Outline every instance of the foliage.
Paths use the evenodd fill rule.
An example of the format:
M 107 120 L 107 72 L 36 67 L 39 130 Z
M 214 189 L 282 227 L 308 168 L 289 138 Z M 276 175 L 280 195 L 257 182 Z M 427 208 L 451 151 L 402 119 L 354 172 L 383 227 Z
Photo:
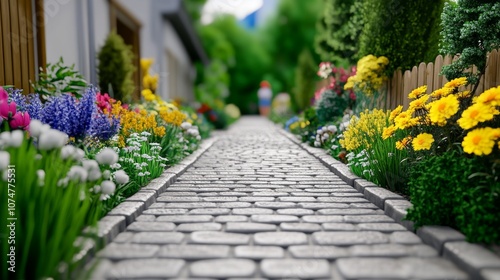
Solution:
M 398 68 L 406 70 L 423 61 L 429 61 L 434 59 L 437 54 L 435 52 L 437 43 L 436 36 L 439 25 L 440 15 L 444 5 L 445 0 L 417 0 L 413 1 L 393 0 L 368 0 L 364 2 L 362 11 L 364 26 L 359 39 L 359 55 L 364 56 L 371 54 L 378 56 L 386 56 L 390 62 L 385 72 L 390 76 Z
M 500 207 L 500 187 L 498 183 L 498 176 L 478 176 L 488 170 L 491 165 L 479 157 L 465 158 L 460 151 L 454 149 L 437 156 L 427 157 L 412 168 L 409 185 L 413 207 L 409 209 L 407 219 L 414 221 L 417 228 L 423 225 L 442 225 L 454 227 L 464 233 L 469 241 L 473 242 L 494 243 L 498 244 L 500 240 L 500 234 L 496 229 L 500 227 Z M 496 164 L 496 175 L 500 171 Z M 491 172 L 495 172 L 495 165 Z
M 299 1 L 293 0 L 281 0 L 275 15 L 266 22 L 262 29 L 262 45 L 272 59 L 271 68 L 260 68 L 262 73 L 262 69 L 269 71 L 268 75 L 265 79 L 272 82 L 273 92 L 291 92 L 295 85 L 294 75 L 297 64 L 297 59 L 302 51 L 307 48 L 313 55 L 314 61 L 320 61 L 314 51 L 314 40 L 316 32 L 315 26 L 322 12 L 323 4 L 322 0 Z
M 314 97 L 315 85 L 315 72 L 316 66 L 313 58 L 309 50 L 305 49 L 300 53 L 298 60 L 298 64 L 295 73 L 295 87 L 293 91 L 296 106 L 298 111 L 302 111 L 306 108 L 310 106 L 312 101 Z
M 203 6 L 204 6 L 207 0 L 186 0 L 181 3 L 184 3 L 186 9 L 191 18 L 194 22 L 198 22 L 200 20 Z
M 322 15 L 316 26 L 317 31 L 315 37 L 315 50 L 323 61 L 330 61 L 338 65 L 342 65 L 346 66 L 354 64 L 357 60 L 358 44 L 359 39 L 363 26 L 363 19 L 359 10 L 362 6 L 362 1 L 358 0 L 350 0 L 346 1 L 334 0 L 324 0 Z
M 82 75 L 78 71 L 74 70 L 74 65 L 69 67 L 64 65 L 62 56 L 57 63 L 53 64 L 48 63 L 45 68 L 45 72 L 41 69 L 38 80 L 34 83 L 32 83 L 35 93 L 45 97 L 62 94 L 63 93 L 70 93 L 78 98 L 81 97 L 82 93 L 86 88 L 87 84 Z
M 465 76 L 470 83 L 475 85 L 473 92 L 474 94 L 481 76 L 485 73 L 487 56 L 489 52 L 500 47 L 500 3 L 497 1 L 485 1 L 459 0 L 457 5 L 446 3 L 442 16 L 442 32 L 443 40 L 440 51 L 445 54 L 455 55 L 459 54 L 458 59 L 451 64 L 443 67 L 442 72 L 449 80 Z M 467 70 L 474 66 L 478 67 L 476 74 Z
M 99 66 L 98 64 L 99 84 L 101 91 L 109 93 L 114 98 L 126 102 L 130 102 L 134 91 L 134 86 L 132 78 L 133 74 L 136 70 L 133 64 L 133 54 L 130 47 L 126 45 L 122 38 L 117 33 L 113 31 L 108 36 L 103 46 L 98 54 Z
M 348 100 L 344 97 L 331 90 L 325 90 L 321 95 L 317 103 L 317 107 L 316 111 L 318 119 L 320 123 L 324 123 L 335 120 L 335 119 L 343 116 L 344 112 L 348 107 Z
M 206 104 L 214 108 L 216 100 L 223 100 L 228 97 L 229 93 L 229 88 L 228 88 L 230 79 L 228 74 L 226 65 L 220 60 L 211 60 L 211 63 L 207 66 L 203 72 L 203 77 L 201 81 L 195 88 L 195 95 L 198 102 Z

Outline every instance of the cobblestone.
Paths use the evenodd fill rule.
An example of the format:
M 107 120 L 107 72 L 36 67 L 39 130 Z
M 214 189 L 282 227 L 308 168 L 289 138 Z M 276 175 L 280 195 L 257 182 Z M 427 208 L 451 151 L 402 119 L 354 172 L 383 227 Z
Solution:
M 468 275 L 463 270 L 470 272 L 480 270 L 472 279 L 495 279 L 500 270 L 495 259 L 478 253 L 476 264 L 463 256 L 468 250 L 461 240 L 439 239 L 438 244 L 444 248 L 446 257 L 465 262 L 458 267 L 439 255 L 439 251 L 423 243 L 419 236 L 408 230 L 410 223 L 399 224 L 409 204 L 400 197 L 355 176 L 341 163 L 326 155 L 325 151 L 304 145 L 298 146 L 263 118 L 244 117 L 227 131 L 214 133 L 218 136 L 214 144 L 193 163 L 191 155 L 187 163 L 171 169 L 118 208 L 100 222 L 99 234 L 106 237 L 108 245 L 95 255 L 102 261 L 93 279 L 334 279 L 342 280 L 365 279 L 467 279 Z M 440 234 L 423 229 L 419 233 L 423 238 Z M 318 155 L 324 163 L 334 166 L 327 167 L 309 153 Z M 183 171 L 182 175 L 170 172 Z

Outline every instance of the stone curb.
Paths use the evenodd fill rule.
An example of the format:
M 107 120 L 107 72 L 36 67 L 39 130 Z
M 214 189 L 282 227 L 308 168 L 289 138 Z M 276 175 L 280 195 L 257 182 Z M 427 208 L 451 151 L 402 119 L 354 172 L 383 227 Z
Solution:
M 422 240 L 426 244 L 431 246 L 437 250 L 439 255 L 451 261 L 470 275 L 472 279 L 493 280 L 500 279 L 500 257 L 490 251 L 482 245 L 469 243 L 463 234 L 456 230 L 446 226 L 423 226 L 418 229 L 416 233 Z M 383 210 L 386 215 L 392 218 L 398 223 L 414 233 L 414 223 L 404 219 L 408 209 L 412 206 L 411 202 L 401 196 L 353 174 L 346 165 L 327 154 L 325 150 L 318 148 L 312 147 L 302 142 L 294 135 L 279 126 L 278 131 L 306 151 L 317 158 L 327 167 L 349 185 L 353 187 L 363 194 L 365 198 Z
M 134 222 L 137 217 L 152 204 L 156 202 L 156 198 L 181 175 L 203 154 L 217 141 L 218 137 L 212 137 L 205 140 L 200 144 L 199 148 L 176 165 L 165 170 L 161 176 L 152 180 L 148 185 L 142 188 L 135 194 L 128 198 L 112 210 L 97 222 L 97 230 L 92 230 L 89 228 L 84 229 L 83 236 L 77 240 L 77 244 L 83 244 L 82 249 L 74 258 L 74 263 L 82 261 L 80 267 L 84 267 L 90 263 L 97 250 L 110 243 L 117 235 L 125 230 L 127 226 Z M 90 234 L 97 237 L 88 237 Z

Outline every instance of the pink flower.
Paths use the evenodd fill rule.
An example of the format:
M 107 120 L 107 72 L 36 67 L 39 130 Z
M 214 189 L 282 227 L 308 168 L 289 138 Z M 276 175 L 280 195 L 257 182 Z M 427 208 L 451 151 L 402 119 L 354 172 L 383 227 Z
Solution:
M 15 129 L 19 128 L 27 130 L 28 128 L 29 130 L 30 118 L 29 113 L 25 112 L 18 112 L 13 116 L 11 121 L 9 122 L 11 129 Z
M 8 99 L 8 92 L 2 87 L 0 87 L 0 102 L 3 101 L 7 101 Z
M 349 98 L 354 101 L 356 100 L 356 95 L 352 90 L 349 95 Z
M 0 117 L 4 119 L 7 119 L 15 115 L 16 113 L 16 103 L 14 102 L 8 103 L 8 101 L 6 100 L 0 100 Z
M 110 102 L 111 100 L 111 99 L 107 93 L 103 95 L 101 93 L 97 93 L 96 98 L 98 107 L 103 111 L 106 109 L 108 112 L 111 111 L 112 107 Z

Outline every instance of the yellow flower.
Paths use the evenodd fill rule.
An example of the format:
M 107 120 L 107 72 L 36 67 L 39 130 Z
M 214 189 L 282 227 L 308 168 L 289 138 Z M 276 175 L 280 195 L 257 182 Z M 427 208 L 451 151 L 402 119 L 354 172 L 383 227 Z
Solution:
M 147 74 L 150 67 L 153 63 L 153 59 L 148 59 L 144 58 L 140 60 L 141 69 L 144 76 L 145 75 Z
M 160 115 L 161 119 L 167 123 L 172 124 L 176 126 L 180 126 L 187 118 L 187 116 L 185 114 L 178 110 L 173 110 L 175 111 L 161 111 L 159 115 Z
M 290 124 L 289 128 L 292 130 L 296 129 L 299 125 L 299 122 L 295 122 L 291 124 Z
M 481 128 L 475 129 L 469 132 L 464 138 L 462 145 L 463 148 L 466 153 L 472 154 L 472 153 L 479 156 L 484 155 L 488 155 L 492 152 L 495 142 L 493 137 L 496 132 L 492 128 L 486 127 L 488 128 Z
M 431 148 L 432 144 L 434 141 L 433 135 L 428 133 L 422 133 L 418 135 L 412 140 L 413 149 L 416 151 L 421 150 L 428 150 Z
M 412 113 L 409 111 L 405 111 L 403 112 L 402 112 L 394 119 L 395 127 L 398 129 L 405 129 L 411 126 Z
M 144 97 L 146 101 L 154 101 L 156 98 L 156 96 L 154 95 L 150 89 L 145 89 L 141 91 L 142 96 Z
M 425 85 L 420 87 L 419 87 L 415 89 L 411 92 L 410 92 L 408 96 L 410 99 L 414 99 L 418 98 L 424 94 L 425 94 L 427 90 L 427 86 Z
M 469 97 L 471 93 L 470 91 L 461 91 L 463 92 L 458 92 L 457 95 L 457 97 L 461 99 Z
M 452 95 L 449 95 L 445 97 L 438 100 L 433 103 L 429 111 L 429 114 L 431 122 L 437 124 L 441 126 L 445 125 L 447 120 L 451 117 L 456 114 L 459 108 L 459 102 L 456 96 Z
M 482 103 L 477 103 L 472 105 L 462 113 L 461 118 L 457 122 L 461 128 L 466 130 L 475 127 L 478 123 L 490 120 L 494 117 L 493 111 L 494 109 L 489 106 Z
M 382 134 L 382 139 L 386 140 L 387 139 L 393 136 L 396 130 L 396 127 L 393 125 L 390 126 L 385 128 L 384 127 Z
M 401 140 L 396 142 L 396 149 L 401 150 L 403 150 L 408 144 L 412 139 L 410 136 L 408 136 L 406 137 Z
M 386 128 L 388 120 L 388 112 L 375 109 L 376 110 L 362 112 L 358 118 L 354 117 L 352 118 L 346 131 L 344 131 L 344 138 L 339 141 L 342 147 L 349 151 L 351 151 L 361 147 L 369 150 L 373 142 L 374 142 L 382 136 L 384 128 Z
M 465 77 L 460 77 L 462 78 L 457 78 L 452 80 L 448 82 L 444 85 L 445 88 L 454 89 L 467 84 L 467 78 Z
M 443 97 L 445 97 L 452 93 L 453 89 L 448 88 L 444 87 L 439 89 L 438 89 L 431 93 L 431 97 L 436 98 L 434 99 L 439 99 Z
M 493 88 L 492 88 L 483 92 L 482 94 L 478 96 L 475 102 L 479 103 L 488 104 L 492 106 L 500 106 L 500 86 L 497 87 Z
M 410 110 L 414 110 L 421 109 L 425 108 L 426 103 L 428 100 L 430 96 L 428 95 L 424 95 L 420 97 L 419 98 L 414 100 L 415 101 L 410 102 L 409 107 Z
M 404 106 L 400 105 L 396 108 L 390 113 L 389 120 L 390 121 L 392 122 L 402 111 L 403 107 Z

